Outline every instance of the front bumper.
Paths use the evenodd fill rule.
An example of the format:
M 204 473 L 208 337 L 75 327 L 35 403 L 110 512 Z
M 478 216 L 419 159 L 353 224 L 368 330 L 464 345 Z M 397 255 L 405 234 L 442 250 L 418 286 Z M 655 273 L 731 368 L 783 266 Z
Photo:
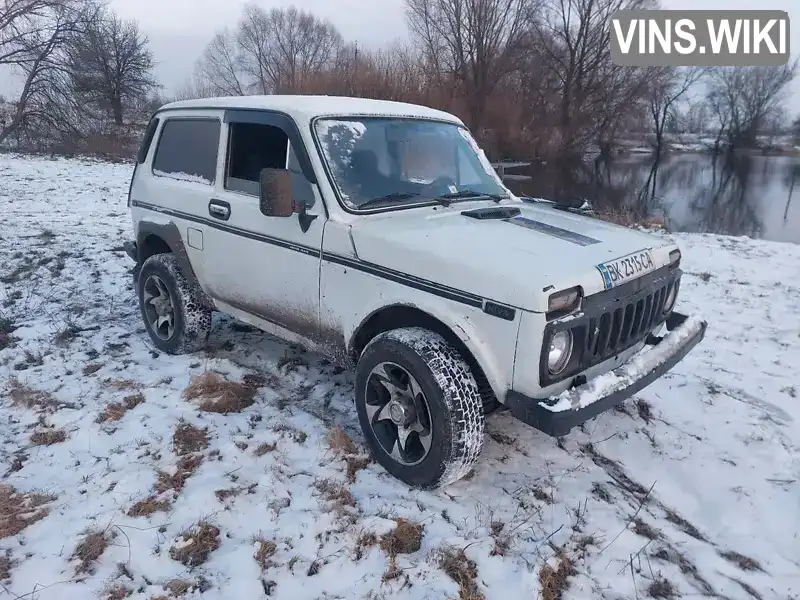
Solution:
M 512 390 L 506 396 L 506 404 L 515 417 L 549 435 L 559 437 L 567 434 L 573 428 L 621 403 L 644 388 L 667 372 L 679 362 L 704 338 L 708 323 L 696 316 L 688 317 L 674 312 L 667 320 L 666 325 L 669 332 L 665 337 L 649 336 L 646 342 L 651 348 L 640 352 L 618 368 L 570 390 L 551 400 L 533 399 Z

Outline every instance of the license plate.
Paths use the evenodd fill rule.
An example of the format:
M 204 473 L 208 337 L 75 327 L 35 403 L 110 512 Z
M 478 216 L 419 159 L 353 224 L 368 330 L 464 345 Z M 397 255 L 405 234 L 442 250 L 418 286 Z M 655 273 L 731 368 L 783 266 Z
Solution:
M 611 289 L 636 278 L 655 269 L 655 266 L 650 249 L 633 253 L 596 266 L 603 278 L 605 289 Z

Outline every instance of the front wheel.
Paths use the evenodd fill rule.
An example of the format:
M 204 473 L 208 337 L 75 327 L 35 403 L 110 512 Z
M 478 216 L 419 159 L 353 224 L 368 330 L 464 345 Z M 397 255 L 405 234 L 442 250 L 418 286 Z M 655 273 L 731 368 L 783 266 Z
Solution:
M 379 334 L 366 347 L 359 360 L 356 371 L 356 404 L 361 427 L 377 461 L 391 474 L 411 486 L 421 488 L 433 488 L 450 484 L 464 477 L 476 462 L 483 446 L 484 420 L 480 392 L 471 370 L 459 353 L 437 333 L 421 328 L 402 328 Z

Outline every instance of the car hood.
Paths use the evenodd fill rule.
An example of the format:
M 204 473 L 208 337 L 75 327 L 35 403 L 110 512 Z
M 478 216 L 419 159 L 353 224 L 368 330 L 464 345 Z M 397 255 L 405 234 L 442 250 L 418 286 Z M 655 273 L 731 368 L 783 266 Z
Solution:
M 605 289 L 603 279 L 597 265 L 650 247 L 656 267 L 669 264 L 669 252 L 676 247 L 673 242 L 597 219 L 553 208 L 547 204 L 505 203 L 499 206 L 485 202 L 455 203 L 449 207 L 419 208 L 389 212 L 362 218 L 352 224 L 352 238 L 359 259 L 416 277 L 511 306 L 543 313 L 550 293 L 580 285 L 586 297 Z M 480 219 L 462 214 L 472 210 L 519 208 L 519 215 Z

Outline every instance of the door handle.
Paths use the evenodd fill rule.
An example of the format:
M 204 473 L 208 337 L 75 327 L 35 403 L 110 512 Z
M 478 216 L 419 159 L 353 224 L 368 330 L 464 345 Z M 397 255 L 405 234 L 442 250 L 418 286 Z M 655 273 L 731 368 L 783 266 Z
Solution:
M 208 210 L 210 215 L 215 218 L 226 221 L 230 218 L 231 208 L 229 203 L 218 200 L 211 200 L 209 203 Z

